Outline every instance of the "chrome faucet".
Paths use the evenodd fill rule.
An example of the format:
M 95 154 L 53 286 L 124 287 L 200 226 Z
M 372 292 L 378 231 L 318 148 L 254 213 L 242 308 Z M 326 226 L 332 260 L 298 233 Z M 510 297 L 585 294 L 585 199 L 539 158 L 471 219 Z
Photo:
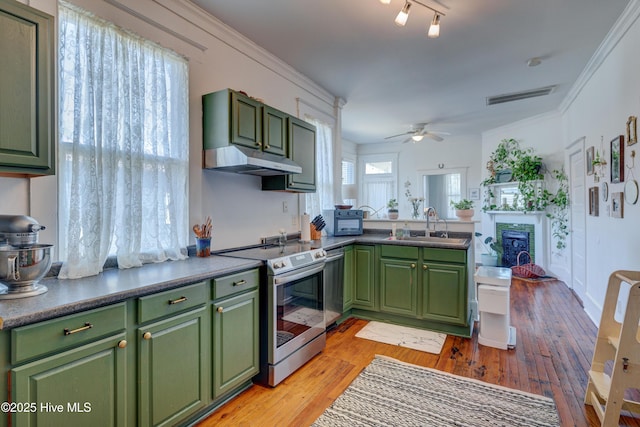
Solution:
M 445 224 L 445 231 L 442 233 L 441 233 L 440 237 L 444 238 L 448 238 L 448 223 L 446 219 L 444 218 L 442 218 Z M 440 218 L 438 216 L 436 217 L 439 222 Z M 434 230 L 435 232 L 435 228 L 434 226 Z
M 434 215 L 437 220 L 438 216 L 437 212 L 434 207 L 428 207 L 424 209 L 424 214 L 426 218 L 426 225 L 425 236 L 429 236 L 430 230 L 430 215 L 432 211 Z

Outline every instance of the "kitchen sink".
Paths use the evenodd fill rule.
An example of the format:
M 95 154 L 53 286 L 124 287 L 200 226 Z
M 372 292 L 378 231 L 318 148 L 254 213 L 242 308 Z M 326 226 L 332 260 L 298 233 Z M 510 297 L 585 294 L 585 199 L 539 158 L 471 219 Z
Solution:
M 390 237 L 386 240 L 401 240 L 406 241 L 429 242 L 442 243 L 457 244 L 462 244 L 466 243 L 469 239 L 465 238 L 451 238 L 447 237 L 425 236 L 411 236 L 409 237 L 405 237 L 394 239 Z

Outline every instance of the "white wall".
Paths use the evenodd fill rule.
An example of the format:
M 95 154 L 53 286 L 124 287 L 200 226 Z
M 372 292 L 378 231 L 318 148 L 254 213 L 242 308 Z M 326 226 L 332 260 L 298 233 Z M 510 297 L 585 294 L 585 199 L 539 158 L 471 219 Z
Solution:
M 358 156 L 387 153 L 398 153 L 398 187 L 397 191 L 399 204 L 399 215 L 401 219 L 411 217 L 410 205 L 404 196 L 404 184 L 408 179 L 411 183 L 411 191 L 413 196 L 419 196 L 421 185 L 418 170 L 438 170 L 440 165 L 444 165 L 444 169 L 467 168 L 467 188 L 478 188 L 481 180 L 481 165 L 477 162 L 481 155 L 482 146 L 480 137 L 475 135 L 450 135 L 444 141 L 438 142 L 425 138 L 421 142 L 404 144 L 400 142 L 372 144 L 358 144 Z M 480 205 L 476 204 L 474 219 L 480 219 Z
M 100 16 L 174 50 L 188 58 L 190 71 L 190 156 L 189 215 L 191 224 L 202 222 L 209 214 L 213 220 L 213 249 L 258 243 L 261 236 L 277 234 L 278 229 L 283 228 L 290 232 L 298 231 L 299 200 L 304 196 L 280 192 L 262 192 L 260 178 L 201 170 L 202 130 L 201 95 L 228 87 L 246 92 L 251 96 L 264 99 L 265 103 L 293 115 L 298 115 L 298 98 L 333 117 L 335 98 L 314 83 L 256 45 L 190 3 L 182 0 L 112 0 L 108 1 L 74 0 L 74 3 Z M 11 205 L 3 203 L 0 213 L 29 214 L 49 228 L 41 236 L 41 242 L 56 243 L 57 195 L 55 177 L 24 179 L 0 178 L 0 200 L 12 200 Z M 56 15 L 56 0 L 31 0 L 30 5 Z M 287 203 L 289 212 L 283 212 L 283 201 Z

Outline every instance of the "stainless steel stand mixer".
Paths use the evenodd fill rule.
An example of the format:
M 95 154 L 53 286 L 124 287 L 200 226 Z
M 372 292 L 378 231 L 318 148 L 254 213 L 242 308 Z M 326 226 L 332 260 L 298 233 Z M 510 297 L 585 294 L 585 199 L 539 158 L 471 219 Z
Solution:
M 0 215 L 0 299 L 15 299 L 39 295 L 48 291 L 47 287 L 38 283 L 48 272 L 52 264 L 51 253 L 52 245 L 38 243 L 38 232 L 46 228 L 34 219 L 24 215 Z

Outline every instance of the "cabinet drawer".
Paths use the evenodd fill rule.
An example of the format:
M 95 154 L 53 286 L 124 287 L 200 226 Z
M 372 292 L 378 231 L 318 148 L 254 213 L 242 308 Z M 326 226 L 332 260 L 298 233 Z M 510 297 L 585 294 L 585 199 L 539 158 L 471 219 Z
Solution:
M 381 245 L 381 257 L 387 257 L 400 258 L 411 259 L 418 260 L 418 252 L 419 252 L 417 247 L 402 246 L 388 245 Z
M 138 319 L 139 323 L 143 323 L 158 318 L 173 314 L 203 304 L 208 300 L 205 281 L 197 284 L 182 287 L 166 291 L 156 294 L 144 297 L 138 298 Z
M 466 263 L 466 251 L 464 250 L 451 249 L 431 248 L 423 248 L 423 259 L 426 261 L 440 261 L 458 263 Z
M 217 299 L 238 293 L 257 288 L 259 284 L 259 270 L 256 269 L 251 270 L 218 278 L 213 280 L 213 300 Z
M 28 359 L 54 351 L 58 351 L 85 343 L 114 332 L 124 330 L 126 323 L 126 313 L 125 302 L 114 305 L 88 311 L 18 328 L 12 330 L 12 363 L 16 364 Z

